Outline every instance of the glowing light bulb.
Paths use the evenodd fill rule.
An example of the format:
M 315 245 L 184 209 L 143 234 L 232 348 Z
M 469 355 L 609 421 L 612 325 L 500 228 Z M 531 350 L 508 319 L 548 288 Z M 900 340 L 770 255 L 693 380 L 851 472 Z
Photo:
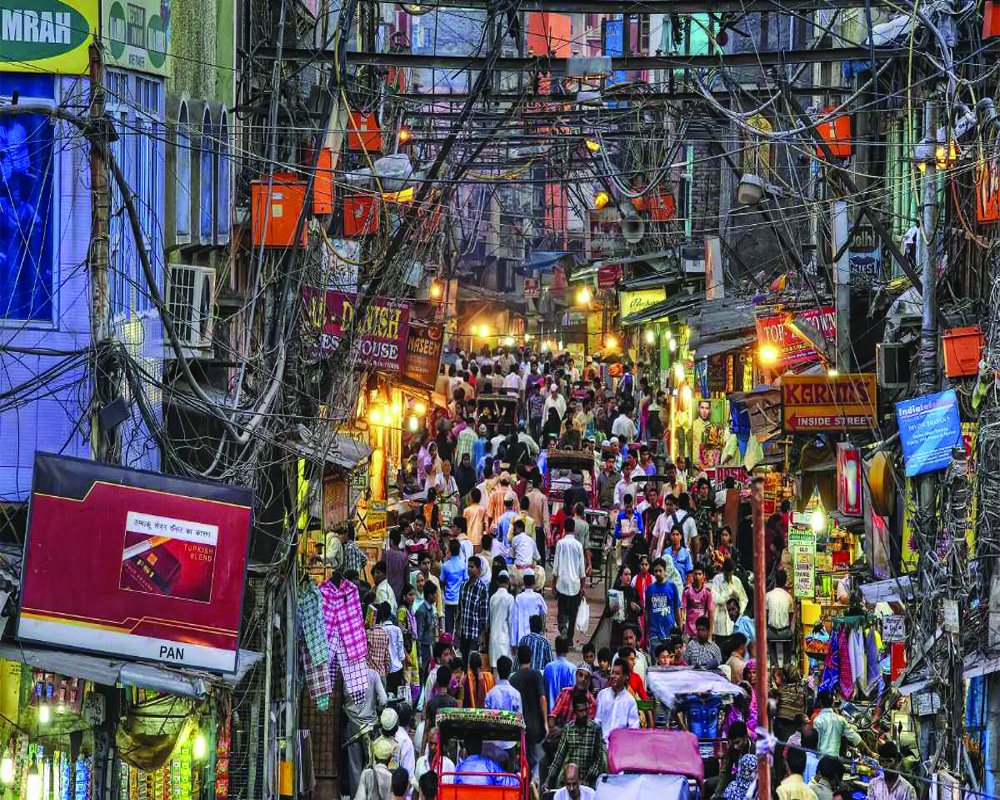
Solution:
M 510 336 L 506 336 L 504 340 L 504 344 L 508 347 L 514 346 L 515 342 L 514 337 Z
M 422 401 L 416 401 L 413 406 L 413 410 L 416 415 L 421 416 L 425 414 L 427 410 L 426 404 Z
M 593 140 L 587 139 L 585 141 L 585 145 L 588 150 L 595 153 L 600 151 L 601 147 L 598 142 Z
M 51 710 L 48 704 L 42 703 L 39 707 L 38 715 L 39 723 L 42 724 L 47 724 L 51 718 Z
M 616 348 L 618 344 L 616 338 L 613 336 L 608 336 L 606 339 L 606 346 L 610 349 Z
M 482 338 L 488 338 L 489 334 L 489 327 L 484 324 L 479 327 L 479 336 Z
M 408 424 L 409 430 L 412 432 L 416 432 L 419 427 L 419 422 L 417 416 L 410 416 Z
M 670 352 L 676 352 L 677 344 L 675 339 L 671 338 L 668 342 L 668 348 Z
M 0 782 L 10 785 L 14 779 L 14 761 L 8 750 L 5 750 L 2 759 L 0 759 Z
M 766 364 L 772 364 L 778 361 L 779 355 L 778 349 L 772 345 L 765 345 L 760 348 L 759 355 L 762 362 Z
M 814 532 L 822 532 L 826 527 L 826 515 L 822 509 L 815 509 L 811 516 L 811 527 Z
M 685 373 L 683 365 L 679 362 L 676 362 L 673 367 L 675 380 L 679 383 L 684 379 Z
M 836 377 L 840 374 L 838 369 L 832 367 L 828 369 L 828 373 L 827 373 L 829 377 Z
M 205 737 L 200 731 L 193 742 L 192 753 L 195 759 L 200 761 L 206 757 L 207 751 L 207 742 Z
M 412 140 L 413 138 L 413 134 L 411 130 L 405 127 L 401 127 L 399 131 L 398 138 L 399 143 L 404 144 Z
M 607 192 L 602 190 L 597 192 L 594 196 L 594 200 L 593 201 L 595 209 L 600 210 L 607 206 L 610 201 L 610 196 Z
M 680 396 L 683 403 L 685 407 L 689 406 L 692 400 L 692 390 L 690 386 L 684 385 L 681 389 Z
M 372 424 L 377 425 L 381 425 L 383 421 L 381 410 L 376 408 L 371 410 L 370 416 L 370 420 Z
M 432 299 L 440 299 L 443 291 L 440 282 L 434 280 L 429 287 L 429 294 Z
M 585 305 L 589 303 L 591 299 L 591 294 L 588 287 L 584 286 L 579 289 L 576 294 L 576 302 L 580 305 Z
M 655 343 L 656 337 L 654 332 L 652 329 L 648 329 L 645 333 L 645 339 L 647 343 L 651 345 Z

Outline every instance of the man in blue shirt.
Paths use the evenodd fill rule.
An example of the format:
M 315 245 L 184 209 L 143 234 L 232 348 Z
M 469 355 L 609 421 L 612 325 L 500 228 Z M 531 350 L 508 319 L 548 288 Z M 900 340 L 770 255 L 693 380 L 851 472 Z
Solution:
M 481 738 L 470 735 L 464 741 L 467 756 L 456 765 L 456 784 L 465 785 L 506 786 L 517 786 L 519 782 L 518 778 L 512 775 L 503 774 L 503 769 L 499 763 L 492 759 L 482 755 L 482 749 L 483 743 Z
M 440 579 L 444 589 L 445 623 L 447 633 L 453 633 L 459 604 L 460 588 L 468 576 L 467 561 L 461 554 L 461 547 L 458 539 L 450 539 L 449 544 L 449 558 L 442 564 Z
M 635 535 L 642 535 L 644 531 L 642 516 L 634 507 L 634 497 L 630 494 L 625 494 L 623 499 L 624 507 L 619 513 L 615 527 L 614 539 L 616 543 L 624 538 L 626 546 Z
M 748 646 L 753 642 L 755 630 L 753 621 L 746 616 L 740 614 L 739 600 L 734 597 L 730 597 L 727 601 L 726 605 L 727 613 L 733 623 L 733 633 L 742 633 L 746 638 Z
M 653 565 L 654 582 L 647 587 L 645 596 L 648 619 L 647 625 L 650 649 L 655 652 L 657 645 L 670 639 L 672 628 L 678 625 L 680 602 L 676 587 L 672 581 L 667 580 L 665 560 L 658 558 Z
M 555 643 L 556 659 L 548 664 L 544 669 L 544 675 L 550 712 L 554 709 L 555 703 L 563 689 L 575 685 L 576 667 L 568 660 L 567 655 L 569 651 L 569 641 L 565 636 L 556 636 Z
M 509 535 L 510 527 L 517 514 L 514 509 L 514 495 L 509 495 L 504 500 L 504 512 L 497 522 L 496 527 L 497 533 L 495 538 L 503 544 L 509 544 L 511 538 Z

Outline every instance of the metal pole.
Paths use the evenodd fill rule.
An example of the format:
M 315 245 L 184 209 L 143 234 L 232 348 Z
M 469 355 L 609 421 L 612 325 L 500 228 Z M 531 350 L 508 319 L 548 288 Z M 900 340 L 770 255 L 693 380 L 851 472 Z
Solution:
M 833 263 L 834 283 L 836 290 L 837 356 L 837 368 L 842 373 L 851 372 L 850 301 L 851 288 L 850 261 L 847 245 L 849 229 L 847 203 L 843 199 L 832 202 L 831 248 L 834 258 L 839 253 L 839 258 Z
M 766 608 L 765 598 L 766 588 L 764 518 L 763 513 L 763 479 L 755 479 L 752 485 L 753 542 L 754 556 L 755 633 L 754 654 L 756 665 L 755 691 L 757 696 L 758 728 L 768 730 L 767 700 L 768 696 L 768 674 Z M 771 798 L 769 759 L 761 758 L 758 764 L 758 797 L 763 798 Z M 749 736 L 754 737 L 756 733 L 751 731 Z
M 264 693 L 262 708 L 264 714 L 263 727 L 263 744 L 265 756 L 264 762 L 265 766 L 263 797 L 270 798 L 278 795 L 276 780 L 277 756 L 275 750 L 270 747 L 271 691 L 273 664 L 274 596 L 272 587 L 267 587 L 267 592 L 265 624 L 266 628 L 265 670 Z
M 285 746 L 285 759 L 291 766 L 293 785 L 292 797 L 297 797 L 297 747 L 298 741 L 296 721 L 297 717 L 296 684 L 297 652 L 296 648 L 297 634 L 296 621 L 297 556 L 293 556 L 291 574 L 286 586 L 285 653 Z
M 91 219 L 91 237 L 89 251 L 89 270 L 91 286 L 91 324 L 94 353 L 94 394 L 91 413 L 91 460 L 105 460 L 107 449 L 99 414 L 103 393 L 100 386 L 107 383 L 101 367 L 103 356 L 103 344 L 109 339 L 109 278 L 108 193 L 107 170 L 103 147 L 98 146 L 90 145 Z M 105 114 L 105 93 L 103 87 L 103 65 L 100 50 L 92 43 L 89 49 L 90 85 L 90 117 L 98 127 Z

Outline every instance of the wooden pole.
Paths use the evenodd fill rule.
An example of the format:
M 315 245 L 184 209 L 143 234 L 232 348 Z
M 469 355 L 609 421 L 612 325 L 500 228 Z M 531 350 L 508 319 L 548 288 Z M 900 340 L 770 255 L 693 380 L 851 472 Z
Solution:
M 755 691 L 757 696 L 758 728 L 768 730 L 768 713 L 767 709 L 768 691 L 767 631 L 765 598 L 766 584 L 765 557 L 765 539 L 763 505 L 763 479 L 755 479 L 752 484 L 753 544 L 754 555 L 755 633 L 754 654 L 756 665 Z M 770 780 L 770 761 L 763 757 L 758 764 L 758 797 L 767 800 L 771 797 Z M 755 739 L 755 732 L 750 731 L 751 740 Z

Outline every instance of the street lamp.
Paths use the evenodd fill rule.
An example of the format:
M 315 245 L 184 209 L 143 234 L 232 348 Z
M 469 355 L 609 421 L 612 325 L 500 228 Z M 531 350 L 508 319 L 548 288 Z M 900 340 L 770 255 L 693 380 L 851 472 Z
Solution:
M 436 279 L 431 282 L 429 289 L 429 295 L 432 299 L 437 300 L 441 299 L 443 292 L 443 286 L 439 280 Z
M 584 306 L 588 305 L 591 300 L 591 294 L 589 288 L 583 285 L 576 293 L 576 301 L 577 305 Z

